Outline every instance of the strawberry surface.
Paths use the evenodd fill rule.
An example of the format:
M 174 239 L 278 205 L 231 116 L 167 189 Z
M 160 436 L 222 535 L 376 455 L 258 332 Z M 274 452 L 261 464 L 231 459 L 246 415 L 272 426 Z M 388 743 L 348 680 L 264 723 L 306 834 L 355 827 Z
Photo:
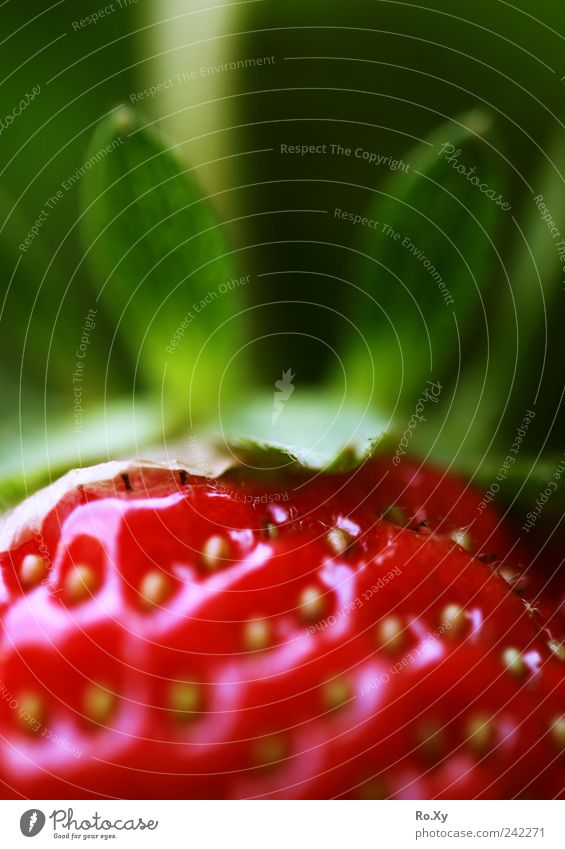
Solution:
M 381 456 L 346 474 L 314 475 L 292 470 L 275 474 L 238 468 L 216 481 L 196 476 L 181 467 L 111 464 L 76 474 L 34 497 L 5 519 L 0 535 L 0 776 L 4 796 L 38 798 L 550 798 L 563 796 L 565 719 L 562 589 L 558 576 L 550 586 L 535 560 L 495 509 L 479 511 L 480 495 L 454 476 L 409 462 L 397 467 Z

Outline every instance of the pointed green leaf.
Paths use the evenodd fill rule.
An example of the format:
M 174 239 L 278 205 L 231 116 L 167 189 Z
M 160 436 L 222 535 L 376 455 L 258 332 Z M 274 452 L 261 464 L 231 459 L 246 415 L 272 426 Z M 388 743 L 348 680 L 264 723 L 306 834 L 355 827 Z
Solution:
M 456 369 L 461 344 L 471 336 L 496 264 L 495 233 L 508 215 L 504 169 L 498 163 L 500 159 L 489 145 L 490 119 L 483 112 L 474 112 L 443 125 L 406 157 L 406 170 L 398 168 L 374 195 L 374 199 L 365 214 L 370 224 L 359 223 L 359 249 L 364 258 L 358 260 L 353 280 L 364 289 L 353 310 L 353 318 L 361 336 L 348 364 L 347 373 L 359 397 L 365 401 L 374 369 L 376 376 L 375 402 L 378 408 L 391 410 L 399 400 L 408 409 L 428 378 L 442 380 Z
M 137 365 L 137 382 L 162 394 L 167 410 L 201 413 L 209 407 L 227 368 L 227 389 L 242 386 L 241 307 L 250 277 L 239 270 L 225 236 L 225 227 L 217 220 L 210 202 L 199 185 L 193 170 L 183 165 L 155 133 L 141 127 L 134 113 L 120 108 L 99 126 L 91 142 L 89 160 L 93 165 L 83 178 L 84 242 L 98 287 L 98 298 L 114 321 L 116 333 Z M 121 367 L 116 357 L 110 359 L 109 369 Z
M 484 452 L 493 440 L 499 451 L 505 451 L 527 408 L 533 409 L 537 415 L 530 432 L 536 432 L 538 445 L 543 445 L 563 399 L 563 358 L 565 354 L 562 331 L 559 326 L 565 263 L 565 151 L 563 132 L 559 131 L 548 146 L 547 158 L 540 162 L 531 178 L 532 193 L 528 192 L 512 226 L 506 276 L 502 274 L 489 313 L 488 344 L 482 336 L 467 359 L 442 438 L 444 449 L 464 443 L 464 453 Z M 556 427 L 553 443 L 558 449 L 561 445 L 561 428 Z

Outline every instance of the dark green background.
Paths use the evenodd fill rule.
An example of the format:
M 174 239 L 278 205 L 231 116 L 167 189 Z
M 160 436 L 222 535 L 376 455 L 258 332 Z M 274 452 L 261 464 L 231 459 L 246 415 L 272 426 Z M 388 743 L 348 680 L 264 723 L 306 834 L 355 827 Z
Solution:
M 224 217 L 240 219 L 228 227 L 240 253 L 242 273 L 267 274 L 245 293 L 254 309 L 251 333 L 269 337 L 253 349 L 257 378 L 270 388 L 282 369 L 297 361 L 302 384 L 334 378 L 337 357 L 347 359 L 350 340 L 346 322 L 332 309 L 371 330 L 371 314 L 365 315 L 365 299 L 334 278 L 344 278 L 370 290 L 377 299 L 385 278 L 374 277 L 374 265 L 357 261 L 351 249 L 363 247 L 366 234 L 324 215 L 279 213 L 293 208 L 369 210 L 389 172 L 348 159 L 315 156 L 301 161 L 279 156 L 280 143 L 338 143 L 407 158 L 413 145 L 446 120 L 481 105 L 496 119 L 486 157 L 520 222 L 535 221 L 525 180 L 536 190 L 549 166 L 545 155 L 561 133 L 565 90 L 564 13 L 562 0 L 510 3 L 494 0 L 413 3 L 353 0 L 345 4 L 269 0 L 232 6 L 214 51 L 226 60 L 274 55 L 276 63 L 258 70 L 223 73 L 217 80 L 216 128 L 223 130 L 212 141 L 224 155 L 267 148 L 274 151 L 240 156 L 202 178 L 219 195 L 218 206 Z M 43 3 L 10 1 L 1 7 L 2 117 L 37 83 L 43 88 L 39 97 L 0 138 L 2 233 L 0 237 L 3 354 L 0 369 L 3 404 L 3 454 L 12 455 L 21 430 L 42 428 L 44 414 L 68 416 L 69 380 L 83 317 L 96 300 L 98 281 L 83 261 L 77 223 L 80 207 L 77 187 L 66 194 L 23 259 L 17 248 L 49 197 L 86 159 L 87 146 L 96 122 L 133 92 L 167 77 L 174 59 L 154 49 L 162 19 L 171 15 L 172 6 L 139 2 L 75 33 L 71 23 L 100 8 L 101 3 L 59 3 L 48 10 Z M 548 327 L 535 310 L 524 309 L 519 317 L 525 342 L 518 339 L 511 314 L 504 320 L 509 292 L 494 258 L 481 282 L 490 334 L 519 360 L 518 377 L 510 387 L 511 373 L 503 372 L 489 393 L 489 415 L 498 416 L 496 404 L 511 395 L 507 433 L 512 433 L 536 390 L 541 366 L 546 364 L 532 445 L 562 448 L 560 401 L 563 384 L 562 286 L 547 304 Z M 113 341 L 114 321 L 101 310 L 89 357 L 89 404 L 132 392 L 135 364 L 120 333 Z M 188 89 L 178 85 L 173 96 L 180 116 L 172 123 L 162 98 L 147 99 L 140 111 L 180 142 L 190 138 L 193 111 L 188 109 Z M 457 319 L 464 330 L 463 371 L 484 358 L 486 327 L 482 306 L 473 303 Z M 560 272 L 551 239 L 542 229 L 532 241 L 549 291 Z M 517 248 L 509 219 L 498 218 L 495 239 L 500 256 L 510 269 Z M 174 26 L 188 44 L 193 36 L 194 19 L 189 16 Z M 155 388 L 143 371 L 135 377 L 136 392 Z M 111 342 L 114 347 L 108 385 L 104 384 Z M 189 3 L 176 5 L 176 13 L 198 8 Z M 565 225 L 562 202 L 553 212 Z M 557 201 L 563 180 L 556 172 Z M 285 62 L 285 57 L 317 57 Z

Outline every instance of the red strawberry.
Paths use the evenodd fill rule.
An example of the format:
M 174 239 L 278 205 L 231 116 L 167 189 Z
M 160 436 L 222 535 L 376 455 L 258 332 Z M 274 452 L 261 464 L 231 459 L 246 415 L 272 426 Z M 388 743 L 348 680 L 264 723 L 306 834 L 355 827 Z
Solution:
M 294 471 L 276 476 L 233 472 L 216 482 L 197 477 L 182 468 L 107 465 L 74 474 L 29 500 L 5 521 L 1 531 L 0 773 L 5 795 L 36 798 L 137 797 L 408 798 L 551 797 L 563 794 L 562 752 L 565 742 L 562 622 L 555 603 L 544 601 L 527 553 L 494 511 L 477 512 L 480 497 L 455 478 L 407 463 L 397 468 L 381 457 L 348 474 L 314 477 Z

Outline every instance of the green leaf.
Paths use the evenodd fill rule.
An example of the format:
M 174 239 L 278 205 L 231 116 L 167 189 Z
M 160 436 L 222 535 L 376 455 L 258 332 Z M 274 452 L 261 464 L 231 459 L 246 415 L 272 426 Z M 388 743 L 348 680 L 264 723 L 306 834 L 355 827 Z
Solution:
M 260 396 L 222 422 L 222 441 L 228 452 L 243 462 L 254 467 L 277 469 L 293 464 L 315 471 L 337 472 L 354 468 L 376 450 L 384 450 L 393 431 L 392 423 L 378 417 L 373 411 L 341 403 L 339 398 L 327 393 L 315 394 L 311 391 L 297 391 L 280 407 L 276 406 L 273 395 Z
M 17 424 L 3 427 L 1 433 L 0 468 L 0 509 L 5 509 L 70 469 L 119 458 L 145 457 L 146 445 L 163 441 L 161 410 L 151 402 L 132 402 L 122 401 L 84 414 L 78 426 L 61 417 L 46 422 L 39 416 L 32 420 L 29 416 L 24 420 L 21 431 Z
M 334 473 L 354 468 L 375 451 L 385 450 L 393 436 L 393 424 L 378 419 L 373 412 L 344 406 L 326 394 L 316 396 L 296 391 L 274 422 L 274 396 L 257 397 L 237 414 L 233 411 L 224 418 L 221 431 L 204 426 L 183 437 L 169 441 L 169 434 L 163 432 L 160 409 L 151 402 L 130 404 L 125 401 L 83 416 L 79 433 L 62 420 L 44 428 L 37 427 L 15 438 L 15 429 L 5 429 L 2 441 L 5 450 L 0 453 L 0 509 L 6 509 L 69 470 L 112 460 L 128 461 L 143 460 L 163 462 L 178 461 L 199 475 L 216 476 L 243 463 L 246 467 L 279 470 L 293 465 L 310 470 Z
M 165 415 L 209 412 L 211 398 L 217 394 L 223 376 L 225 393 L 242 386 L 244 367 L 241 351 L 243 317 L 239 314 L 250 277 L 239 270 L 220 223 L 190 168 L 186 168 L 156 134 L 141 127 L 134 113 L 120 108 L 98 127 L 91 142 L 88 161 L 94 163 L 82 179 L 84 219 L 83 233 L 86 250 L 98 284 L 98 298 L 113 320 L 116 333 L 137 365 L 137 384 L 158 391 L 166 406 Z M 120 367 L 119 357 L 110 357 L 109 370 Z
M 399 401 L 408 410 L 428 378 L 443 381 L 455 369 L 461 346 L 471 336 L 496 264 L 495 233 L 509 214 L 501 205 L 507 203 L 504 172 L 488 142 L 491 118 L 478 110 L 441 126 L 405 158 L 409 170 L 397 169 L 374 195 L 374 200 L 365 215 L 374 225 L 360 225 L 359 249 L 362 255 L 352 277 L 365 293 L 357 299 L 352 318 L 360 334 L 346 370 L 359 398 L 365 399 L 375 371 L 377 408 L 391 411 Z
M 562 331 L 555 319 L 560 321 L 564 259 L 560 257 L 557 242 L 533 197 L 542 197 L 546 208 L 555 222 L 561 237 L 565 238 L 565 147 L 561 130 L 548 145 L 547 157 L 537 166 L 531 179 L 532 193 L 528 192 L 509 239 L 507 273 L 500 276 L 497 292 L 489 311 L 488 342 L 481 336 L 471 355 L 463 372 L 442 437 L 444 451 L 457 445 L 470 455 L 487 450 L 492 440 L 497 451 L 505 451 L 528 408 L 537 412 L 530 436 L 535 432 L 538 448 L 544 445 L 557 411 L 562 404 L 564 343 Z M 561 447 L 561 430 L 558 426 L 553 445 Z

